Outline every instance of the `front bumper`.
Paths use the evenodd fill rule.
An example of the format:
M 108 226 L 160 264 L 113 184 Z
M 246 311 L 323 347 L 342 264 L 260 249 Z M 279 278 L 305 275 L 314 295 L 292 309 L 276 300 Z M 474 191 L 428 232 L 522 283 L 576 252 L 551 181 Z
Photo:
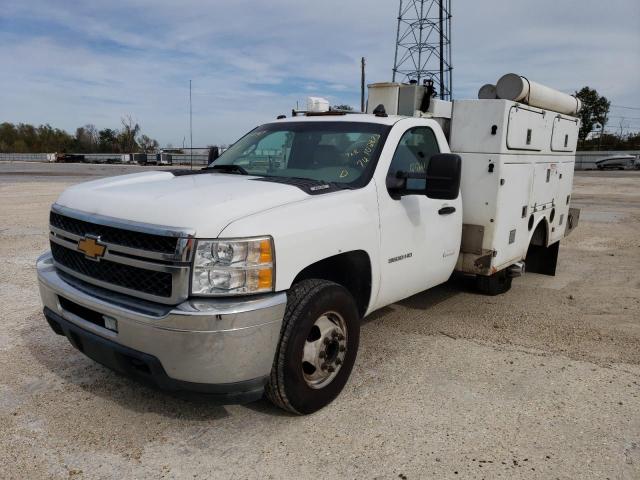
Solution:
M 286 304 L 286 293 L 280 293 L 237 299 L 190 299 L 174 307 L 170 307 L 132 298 L 76 281 L 55 270 L 50 252 L 37 259 L 37 270 L 41 297 L 48 322 L 57 333 L 66 335 L 74 346 L 93 359 L 115 370 L 151 382 L 164 389 L 201 391 L 217 394 L 232 401 L 252 400 L 259 397 L 268 378 L 279 339 L 281 326 Z M 117 322 L 117 331 L 106 329 L 102 321 L 106 316 L 110 323 Z

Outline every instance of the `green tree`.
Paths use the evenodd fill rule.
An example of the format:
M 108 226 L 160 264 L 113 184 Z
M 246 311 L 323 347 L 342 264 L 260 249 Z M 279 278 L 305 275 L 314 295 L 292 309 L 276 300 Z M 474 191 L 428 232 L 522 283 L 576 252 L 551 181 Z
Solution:
M 73 146 L 75 139 L 65 131 L 61 129 L 50 127 L 52 126 L 48 124 L 38 126 L 36 130 L 39 139 L 40 147 L 37 151 L 42 152 L 47 152 L 51 153 L 56 152 L 65 152 L 73 149 Z
M 142 134 L 138 139 L 138 143 L 143 153 L 148 153 L 153 152 L 157 150 L 159 146 L 159 144 L 157 140 L 151 138 L 145 134 Z
M 27 153 L 31 152 L 38 151 L 40 146 L 38 137 L 36 129 L 33 125 L 20 123 L 17 128 L 19 140 L 16 143 L 16 153 Z
M 108 128 L 104 128 L 98 132 L 98 150 L 103 153 L 119 153 L 118 140 L 118 136 L 119 132 L 116 130 Z
M 87 153 L 100 152 L 104 153 L 137 152 L 139 147 L 138 142 L 142 143 L 145 151 L 150 151 L 158 148 L 158 142 L 146 135 L 138 136 L 140 132 L 140 126 L 132 121 L 130 116 L 122 118 L 123 129 L 119 130 L 107 128 L 98 131 L 94 125 L 90 124 L 77 128 L 73 136 L 61 129 L 55 128 L 48 124 L 41 125 L 37 127 L 27 124 L 14 124 L 7 122 L 0 123 L 0 152 L 13 153 L 39 153 L 70 152 Z
M 13 146 L 17 138 L 17 129 L 13 124 L 6 122 L 0 124 L 0 152 L 13 152 Z
M 134 153 L 138 151 L 139 147 L 136 140 L 137 136 L 140 131 L 140 127 L 138 123 L 135 123 L 130 115 L 121 118 L 122 129 L 118 135 L 118 142 L 123 153 Z
M 576 97 L 582 101 L 582 108 L 579 114 L 581 121 L 581 126 L 579 132 L 579 140 L 584 143 L 589 133 L 593 131 L 596 126 L 602 132 L 607 123 L 610 106 L 610 101 L 603 96 L 600 96 L 596 90 L 585 86 L 579 91 L 575 93 Z
M 89 153 L 95 152 L 97 148 L 98 140 L 98 134 L 96 129 L 94 125 L 89 124 L 82 127 L 76 128 L 75 143 L 75 148 L 78 152 Z

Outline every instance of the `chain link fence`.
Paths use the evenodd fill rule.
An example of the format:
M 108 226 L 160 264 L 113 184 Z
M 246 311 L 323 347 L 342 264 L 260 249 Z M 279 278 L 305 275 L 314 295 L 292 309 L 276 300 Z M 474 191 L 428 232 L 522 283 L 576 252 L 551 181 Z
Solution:
M 13 161 L 36 162 L 47 162 L 47 153 L 0 153 L 0 161 Z

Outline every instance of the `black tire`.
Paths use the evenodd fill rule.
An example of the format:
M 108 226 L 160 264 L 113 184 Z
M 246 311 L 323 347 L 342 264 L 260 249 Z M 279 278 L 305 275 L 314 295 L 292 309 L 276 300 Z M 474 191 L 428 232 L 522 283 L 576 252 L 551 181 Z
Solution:
M 493 296 L 504 293 L 510 290 L 512 283 L 512 277 L 508 276 L 506 270 L 502 270 L 490 276 L 484 276 L 478 275 L 476 278 L 476 284 L 479 291 L 483 294 Z
M 359 342 L 360 318 L 356 304 L 351 294 L 341 285 L 326 280 L 308 279 L 295 284 L 289 291 L 287 305 L 282 327 L 280 340 L 276 353 L 269 382 L 266 387 L 266 396 L 275 405 L 285 410 L 299 415 L 312 413 L 331 403 L 341 392 L 349 377 L 355 361 Z M 344 358 L 332 381 L 321 388 L 311 388 L 305 379 L 302 367 L 303 350 L 306 342 L 317 319 L 329 311 L 336 312 L 344 319 L 346 326 L 346 349 Z

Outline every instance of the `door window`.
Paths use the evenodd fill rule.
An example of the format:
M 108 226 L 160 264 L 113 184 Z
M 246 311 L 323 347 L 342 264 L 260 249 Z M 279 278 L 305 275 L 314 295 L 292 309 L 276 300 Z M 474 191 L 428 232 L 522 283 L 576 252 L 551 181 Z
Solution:
M 432 129 L 427 127 L 415 127 L 404 133 L 393 156 L 388 175 L 395 177 L 398 172 L 426 174 L 427 165 L 431 156 L 440 152 L 436 137 Z M 407 190 L 421 190 L 425 188 L 426 184 L 426 179 L 407 179 Z

